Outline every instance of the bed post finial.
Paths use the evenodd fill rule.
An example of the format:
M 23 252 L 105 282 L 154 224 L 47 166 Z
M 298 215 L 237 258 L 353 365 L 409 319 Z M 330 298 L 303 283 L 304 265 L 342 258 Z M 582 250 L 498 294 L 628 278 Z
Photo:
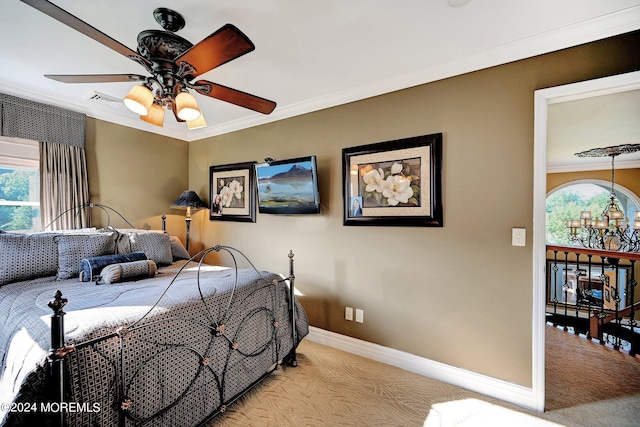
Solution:
M 60 316 L 65 314 L 63 310 L 64 306 L 66 305 L 68 301 L 66 298 L 62 298 L 62 294 L 60 290 L 57 290 L 54 296 L 54 299 L 49 301 L 48 305 L 53 311 L 55 316 Z

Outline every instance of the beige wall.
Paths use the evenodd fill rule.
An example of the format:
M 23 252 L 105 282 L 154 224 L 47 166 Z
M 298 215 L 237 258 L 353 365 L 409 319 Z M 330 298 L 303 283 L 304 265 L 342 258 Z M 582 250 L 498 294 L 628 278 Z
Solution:
M 217 243 L 234 246 L 246 253 L 258 267 L 287 273 L 287 253 L 291 249 L 296 253 L 296 285 L 305 296 L 300 297 L 313 325 L 525 386 L 532 386 L 532 256 L 531 237 L 525 247 L 511 247 L 511 227 L 525 227 L 532 236 L 533 160 L 533 96 L 534 90 L 640 69 L 638 33 L 493 68 L 189 144 L 189 185 L 203 197 L 208 197 L 209 166 L 271 158 L 279 159 L 314 154 L 318 157 L 322 205 L 321 215 L 281 216 L 258 214 L 256 223 L 210 222 L 205 211 L 195 214 L 192 243 L 201 249 Z M 346 227 L 342 225 L 342 189 L 341 148 L 439 132 L 444 134 L 443 154 L 444 228 L 386 227 Z M 364 324 L 344 321 L 344 306 L 364 309 Z M 231 260 L 221 255 L 218 261 L 227 265 Z
M 167 228 L 170 233 L 177 235 L 184 241 L 184 212 L 168 208 L 171 204 L 188 185 L 188 143 L 94 119 L 88 118 L 86 129 L 86 146 L 91 202 L 107 205 L 117 210 L 137 228 L 149 227 L 155 229 L 161 229 L 161 217 L 163 213 L 167 215 Z M 106 217 L 100 209 L 93 208 L 93 225 L 105 226 L 107 222 Z M 127 225 L 116 214 L 110 212 L 112 226 L 122 227 Z

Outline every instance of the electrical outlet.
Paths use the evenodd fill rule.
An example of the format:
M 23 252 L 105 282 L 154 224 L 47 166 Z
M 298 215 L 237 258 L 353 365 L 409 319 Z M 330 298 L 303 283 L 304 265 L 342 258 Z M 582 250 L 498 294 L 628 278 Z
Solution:
M 361 323 L 363 323 L 364 319 L 363 320 L 364 315 L 364 311 L 361 309 L 356 309 L 356 319 L 355 317 L 356 322 Z
M 346 307 L 345 310 L 345 319 L 349 321 L 353 321 L 353 308 L 349 307 Z

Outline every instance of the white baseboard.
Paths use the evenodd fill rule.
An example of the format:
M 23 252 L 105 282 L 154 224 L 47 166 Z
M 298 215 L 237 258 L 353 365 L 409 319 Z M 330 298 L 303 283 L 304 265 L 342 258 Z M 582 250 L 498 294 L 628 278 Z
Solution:
M 425 376 L 508 402 L 536 411 L 532 389 L 498 379 L 427 359 L 404 352 L 365 341 L 321 329 L 311 326 L 307 339 L 314 342 L 335 348 Z

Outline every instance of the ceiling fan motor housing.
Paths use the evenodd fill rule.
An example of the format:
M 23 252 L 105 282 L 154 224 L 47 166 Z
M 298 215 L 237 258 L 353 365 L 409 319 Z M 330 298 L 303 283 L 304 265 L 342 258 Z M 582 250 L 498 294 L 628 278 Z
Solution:
M 137 50 L 140 55 L 152 61 L 158 60 L 161 61 L 169 61 L 173 62 L 177 57 L 189 49 L 194 46 L 189 41 L 179 36 L 169 32 L 157 30 L 146 30 L 139 33 L 137 40 L 138 44 Z
M 171 96 L 176 96 L 174 92 L 184 85 L 182 76 L 174 60 L 194 45 L 191 42 L 177 35 L 167 31 L 153 30 L 146 30 L 139 33 L 137 50 L 139 54 L 147 59 L 152 63 L 151 68 L 155 78 L 163 89 L 163 93 L 160 97 Z

